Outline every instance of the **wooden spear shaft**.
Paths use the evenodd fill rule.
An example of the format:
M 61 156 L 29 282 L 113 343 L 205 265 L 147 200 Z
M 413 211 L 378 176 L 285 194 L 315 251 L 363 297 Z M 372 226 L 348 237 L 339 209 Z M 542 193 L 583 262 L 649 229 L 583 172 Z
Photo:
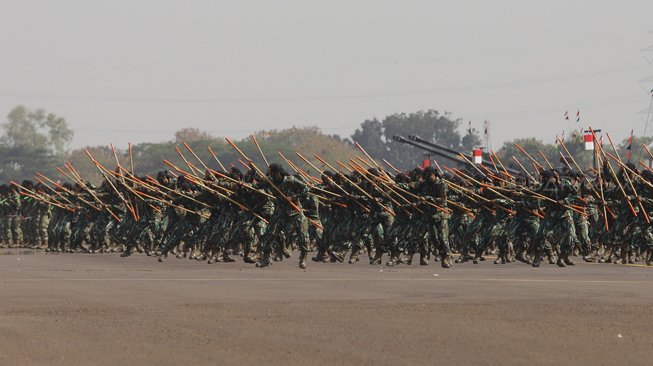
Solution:
M 536 181 L 535 179 L 530 173 L 522 164 L 515 156 L 512 156 L 513 159 L 524 172 L 528 175 L 531 180 L 535 182 Z
M 262 158 L 266 165 L 266 167 L 270 167 L 268 166 L 270 165 L 259 144 L 255 136 L 256 135 L 251 135 L 251 138 L 256 146 Z
M 303 215 L 302 209 L 300 208 L 275 185 L 270 178 L 269 178 L 255 165 L 253 161 L 246 156 L 235 143 L 234 143 L 227 137 L 226 140 L 244 159 L 248 161 L 251 165 L 268 183 L 294 210 Z M 313 225 L 318 228 L 323 229 L 321 224 L 307 217 L 307 220 Z
M 209 151 L 212 156 L 216 161 L 220 167 L 223 171 L 223 172 L 227 172 L 226 168 L 224 166 L 219 159 L 216 154 L 211 148 L 210 146 L 207 146 L 208 151 Z
M 628 184 L 632 191 L 641 209 L 646 221 L 650 224 L 650 219 L 633 184 L 628 172 L 625 172 L 624 175 Z M 611 146 L 617 158 L 620 165 L 625 166 L 622 161 L 616 148 L 612 140 L 610 135 L 606 131 L 606 136 L 607 136 Z
M 542 158 L 543 158 L 547 165 L 548 165 L 549 169 L 553 170 L 554 169 L 553 166 L 548 159 L 544 153 L 540 150 L 538 150 L 538 152 Z
M 625 191 L 611 165 L 609 161 L 607 159 L 606 162 L 609 170 L 615 181 L 620 191 L 624 197 L 631 211 L 636 218 L 637 214 Z M 601 144 L 598 144 L 599 150 L 601 154 L 605 157 L 606 156 Z M 595 142 L 596 141 L 596 137 L 593 129 L 590 127 L 590 131 L 594 137 Z
M 524 149 L 519 144 L 515 143 L 514 142 L 514 146 L 515 146 L 523 153 L 535 164 L 541 168 L 544 169 L 544 167 L 540 164 Z

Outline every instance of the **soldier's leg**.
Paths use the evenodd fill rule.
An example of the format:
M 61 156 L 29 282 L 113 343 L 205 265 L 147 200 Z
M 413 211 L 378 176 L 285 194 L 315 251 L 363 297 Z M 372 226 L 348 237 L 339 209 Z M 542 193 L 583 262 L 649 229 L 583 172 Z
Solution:
M 295 215 L 291 221 L 292 225 L 291 232 L 293 233 L 300 251 L 299 262 L 299 267 L 305 270 L 306 266 L 306 260 L 308 253 L 309 240 L 308 227 L 309 224 L 307 218 L 303 215 Z
M 11 217 L 11 235 L 12 241 L 11 245 L 14 247 L 17 247 L 23 244 L 23 234 L 21 226 L 21 219 L 19 215 L 16 215 Z
M 450 268 L 452 264 L 452 256 L 449 241 L 448 222 L 447 218 L 442 218 L 438 220 L 432 225 L 429 225 L 429 233 L 436 241 L 438 247 L 440 258 L 442 268 Z

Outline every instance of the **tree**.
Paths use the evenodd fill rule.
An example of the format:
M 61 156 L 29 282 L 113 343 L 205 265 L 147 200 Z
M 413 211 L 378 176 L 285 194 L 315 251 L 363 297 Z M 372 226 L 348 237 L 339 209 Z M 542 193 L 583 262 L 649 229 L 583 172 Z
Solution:
M 0 179 L 4 180 L 13 179 L 20 179 L 31 176 L 37 171 L 51 172 L 55 164 L 66 158 L 68 144 L 72 141 L 73 131 L 69 129 L 64 118 L 46 112 L 42 109 L 32 110 L 20 105 L 11 110 L 7 117 L 7 122 L 1 126 L 4 133 L 0 138 Z
M 352 140 L 359 143 L 360 145 L 365 147 L 366 151 L 375 156 L 384 157 L 387 155 L 387 148 L 384 135 L 383 124 L 375 118 L 370 120 L 366 120 L 361 124 L 359 129 L 356 129 L 352 136 Z
M 183 128 L 175 133 L 175 142 L 180 143 L 186 142 L 187 143 L 202 141 L 206 141 L 214 139 L 212 135 L 204 131 L 202 131 L 196 128 Z
M 464 150 L 464 151 L 469 153 L 472 150 L 480 146 L 482 142 L 477 130 L 473 128 L 468 130 L 466 134 L 462 137 L 461 142 L 461 146 Z
M 532 173 L 535 169 L 533 164 L 527 156 L 518 149 L 516 145 L 522 147 L 534 159 L 542 166 L 548 168 L 548 165 L 539 153 L 541 151 L 552 165 L 556 166 L 560 157 L 556 158 L 557 153 L 555 145 L 550 144 L 546 144 L 541 140 L 534 138 L 521 138 L 505 142 L 502 148 L 497 151 L 497 155 L 506 167 L 521 171 L 522 169 L 513 157 L 515 157 L 523 167 Z
M 653 152 L 649 146 L 653 141 L 653 137 L 639 136 L 633 136 L 632 145 L 627 137 L 621 142 L 616 147 L 622 160 L 625 161 L 629 160 L 629 161 L 637 166 L 639 165 L 639 160 L 645 161 L 648 160 L 652 160 L 648 154 L 643 148 L 642 145 L 645 145 L 650 148 L 648 149 Z M 613 153 L 612 149 L 609 144 L 605 144 L 605 138 L 604 140 L 604 149 L 608 152 Z M 632 158 L 628 159 L 628 149 L 627 149 L 630 144 L 631 146 L 631 157 Z M 637 167 L 641 169 L 641 166 Z
M 407 114 L 403 113 L 386 116 L 381 123 L 376 119 L 366 121 L 361 124 L 361 128 L 356 130 L 351 138 L 362 145 L 373 157 L 380 159 L 386 158 L 403 169 L 409 169 L 417 165 L 425 151 L 394 141 L 392 136 L 399 135 L 406 137 L 410 135 L 417 135 L 426 140 L 450 148 L 461 150 L 471 150 L 471 147 L 480 145 L 480 138 L 475 128 L 462 139 L 459 131 L 461 120 L 452 118 L 451 114 L 447 112 L 443 114 L 435 110 L 428 110 Z

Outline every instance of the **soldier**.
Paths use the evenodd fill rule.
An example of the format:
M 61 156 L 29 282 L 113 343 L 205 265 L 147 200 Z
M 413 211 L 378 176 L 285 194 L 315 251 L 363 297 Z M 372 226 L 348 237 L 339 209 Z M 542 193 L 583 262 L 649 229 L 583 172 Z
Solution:
M 304 214 L 301 205 L 301 197 L 306 195 L 309 191 L 307 186 L 300 180 L 293 176 L 288 175 L 280 164 L 271 164 L 268 171 L 269 179 L 274 188 L 274 194 L 277 198 L 274 214 L 270 221 L 270 225 L 261 243 L 263 256 L 260 261 L 256 263 L 256 267 L 263 268 L 270 265 L 270 257 L 273 251 L 279 253 L 283 251 L 287 241 L 295 241 L 300 249 L 299 267 L 305 270 L 308 247 L 308 220 Z
M 539 267 L 543 253 L 553 253 L 553 248 L 551 242 L 551 238 L 559 239 L 560 253 L 556 262 L 559 267 L 564 267 L 568 265 L 574 265 L 574 262 L 569 258 L 578 242 L 570 206 L 577 198 L 575 190 L 571 183 L 565 180 L 560 180 L 560 175 L 556 170 L 542 172 L 542 187 L 539 193 L 544 196 L 549 197 L 545 205 L 547 215 L 539 229 L 536 239 L 538 246 L 532 264 L 533 267 Z
M 21 211 L 22 201 L 18 189 L 14 186 L 10 186 L 8 189 L 6 201 L 7 204 L 6 209 L 7 220 L 6 225 L 6 236 L 8 239 L 8 244 L 10 248 L 16 248 L 23 244 L 23 235 L 21 227 Z
M 425 167 L 423 174 L 424 180 L 416 187 L 416 191 L 420 198 L 420 202 L 418 206 L 424 213 L 419 214 L 417 228 L 415 231 L 415 240 L 424 240 L 426 234 L 428 234 L 436 244 L 439 252 L 442 268 L 450 268 L 452 259 L 449 243 L 448 222 L 449 216 L 449 212 L 447 208 L 447 184 L 442 178 L 440 172 L 432 167 Z M 425 247 L 422 247 L 420 253 L 420 263 L 424 260 L 427 253 L 424 252 Z

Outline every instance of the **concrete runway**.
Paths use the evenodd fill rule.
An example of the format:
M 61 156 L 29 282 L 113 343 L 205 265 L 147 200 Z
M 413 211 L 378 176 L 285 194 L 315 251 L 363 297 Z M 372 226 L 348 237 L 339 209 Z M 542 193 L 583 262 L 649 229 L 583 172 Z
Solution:
M 490 260 L 477 265 L 466 263 L 445 271 L 438 264 L 390 267 L 382 266 L 309 263 L 308 270 L 299 270 L 296 257 L 260 270 L 241 262 L 215 264 L 170 258 L 164 264 L 142 254 L 120 259 L 119 254 L 46 254 L 0 248 L 0 365 L 240 365 L 244 364 L 377 365 L 417 364 L 496 365 L 548 364 L 553 365 L 653 364 L 653 267 L 583 263 L 567 269 L 545 264 L 539 269 L 522 264 L 494 265 Z

